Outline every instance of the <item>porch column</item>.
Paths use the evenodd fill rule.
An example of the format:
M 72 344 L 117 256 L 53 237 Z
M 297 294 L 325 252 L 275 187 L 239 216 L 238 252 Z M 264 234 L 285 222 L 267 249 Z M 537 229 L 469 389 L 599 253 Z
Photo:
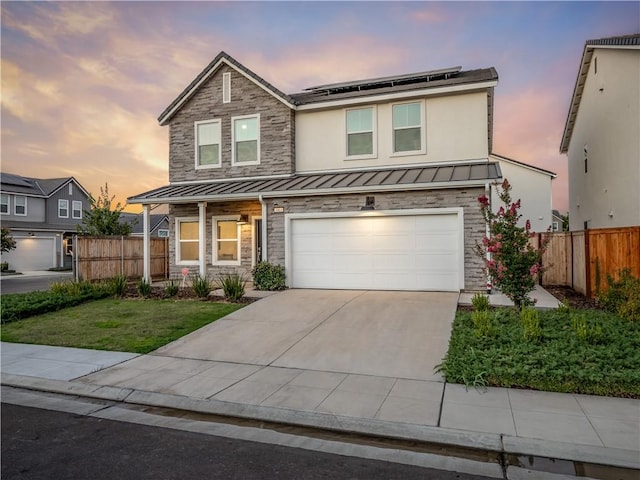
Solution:
M 150 234 L 149 230 L 150 220 L 150 206 L 145 204 L 143 207 L 143 277 L 147 282 L 151 283 L 150 266 Z
M 198 202 L 199 216 L 199 273 L 203 278 L 206 274 L 206 238 L 205 234 L 206 218 L 206 202 Z

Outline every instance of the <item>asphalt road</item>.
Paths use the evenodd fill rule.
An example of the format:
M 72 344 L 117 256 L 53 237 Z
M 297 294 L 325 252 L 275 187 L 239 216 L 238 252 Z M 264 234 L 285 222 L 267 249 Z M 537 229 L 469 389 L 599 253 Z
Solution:
M 100 419 L 6 404 L 2 404 L 1 419 L 1 476 L 4 480 L 17 479 L 90 479 L 94 480 L 107 479 L 137 480 L 144 479 L 284 479 L 307 480 L 322 479 L 487 480 L 482 477 L 336 455 L 147 426 Z
M 73 277 L 70 273 L 64 273 L 66 274 L 39 276 L 20 276 L 22 275 L 6 276 L 0 277 L 0 293 L 21 293 L 39 290 L 48 290 L 50 285 L 53 282 L 66 281 L 71 281 Z

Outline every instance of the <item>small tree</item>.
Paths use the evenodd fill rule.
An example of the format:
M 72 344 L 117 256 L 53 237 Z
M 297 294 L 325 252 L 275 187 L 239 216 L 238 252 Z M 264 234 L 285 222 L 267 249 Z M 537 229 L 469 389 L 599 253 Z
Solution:
M 114 206 L 113 203 L 115 196 L 109 196 L 108 186 L 106 182 L 104 188 L 100 186 L 100 196 L 96 200 L 91 194 L 89 198 L 90 210 L 84 212 L 82 223 L 76 226 L 78 233 L 86 235 L 130 235 L 132 228 L 131 223 L 120 223 L 120 215 L 124 208 L 119 202 Z
M 5 227 L 0 228 L 1 236 L 1 244 L 0 249 L 1 253 L 5 253 L 10 251 L 16 248 L 16 241 L 12 236 L 9 229 Z
M 517 225 L 521 216 L 518 212 L 521 206 L 521 201 L 511 202 L 511 186 L 506 178 L 500 187 L 496 186 L 502 205 L 495 214 L 492 210 L 489 200 L 485 195 L 479 196 L 478 201 L 485 221 L 489 226 L 490 235 L 484 237 L 481 244 L 476 244 L 475 253 L 482 258 L 488 275 L 494 283 L 507 297 L 511 299 L 519 310 L 523 307 L 533 303 L 528 294 L 534 290 L 537 280 L 542 272 L 541 257 L 549 240 L 546 235 L 537 249 L 530 244 L 530 239 L 536 235 L 530 229 L 530 221 L 526 221 L 525 228 Z

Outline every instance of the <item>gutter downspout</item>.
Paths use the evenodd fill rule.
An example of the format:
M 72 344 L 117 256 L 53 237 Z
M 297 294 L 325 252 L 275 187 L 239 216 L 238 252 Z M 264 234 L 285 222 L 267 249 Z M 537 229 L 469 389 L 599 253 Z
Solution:
M 258 199 L 261 205 L 262 211 L 261 233 L 262 239 L 262 248 L 261 257 L 260 261 L 267 261 L 267 206 L 265 202 L 262 194 L 258 194 Z
M 485 195 L 489 201 L 489 209 L 492 210 L 492 196 L 491 187 L 489 183 L 485 183 Z M 486 288 L 488 294 L 492 294 L 492 279 L 487 271 Z M 488 239 L 490 236 L 490 226 L 487 222 L 485 225 L 485 235 Z M 487 251 L 486 256 L 486 260 L 489 261 L 491 260 L 491 253 Z

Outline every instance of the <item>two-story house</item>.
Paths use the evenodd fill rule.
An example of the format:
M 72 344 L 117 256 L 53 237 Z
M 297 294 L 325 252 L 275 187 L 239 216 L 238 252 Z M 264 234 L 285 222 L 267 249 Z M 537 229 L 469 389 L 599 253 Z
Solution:
M 16 242 L 16 249 L 2 254 L 2 260 L 10 263 L 10 268 L 20 271 L 45 270 L 55 267 L 71 267 L 73 243 L 73 236 L 76 231 L 76 225 L 82 221 L 83 211 L 90 209 L 89 194 L 74 177 L 47 179 L 33 178 L 2 172 L 0 176 L 0 219 L 2 227 L 9 228 Z
M 152 205 L 169 204 L 171 271 L 176 276 L 184 267 L 206 276 L 233 271 L 249 276 L 252 265 L 262 260 L 285 265 L 288 287 L 343 289 L 444 290 L 483 289 L 485 285 L 482 263 L 472 250 L 486 232 L 476 198 L 484 194 L 490 196 L 490 183 L 501 180 L 499 163 L 490 159 L 492 136 L 493 90 L 499 80 L 494 68 L 466 71 L 458 67 L 420 73 L 318 86 L 296 94 L 285 94 L 222 51 L 158 117 L 161 125 L 170 127 L 169 185 L 128 198 L 130 204 L 143 204 L 143 229 L 147 240 Z
M 569 216 L 570 230 L 634 226 L 640 225 L 640 34 L 589 40 L 585 43 L 559 151 L 568 155 L 569 187 Z

